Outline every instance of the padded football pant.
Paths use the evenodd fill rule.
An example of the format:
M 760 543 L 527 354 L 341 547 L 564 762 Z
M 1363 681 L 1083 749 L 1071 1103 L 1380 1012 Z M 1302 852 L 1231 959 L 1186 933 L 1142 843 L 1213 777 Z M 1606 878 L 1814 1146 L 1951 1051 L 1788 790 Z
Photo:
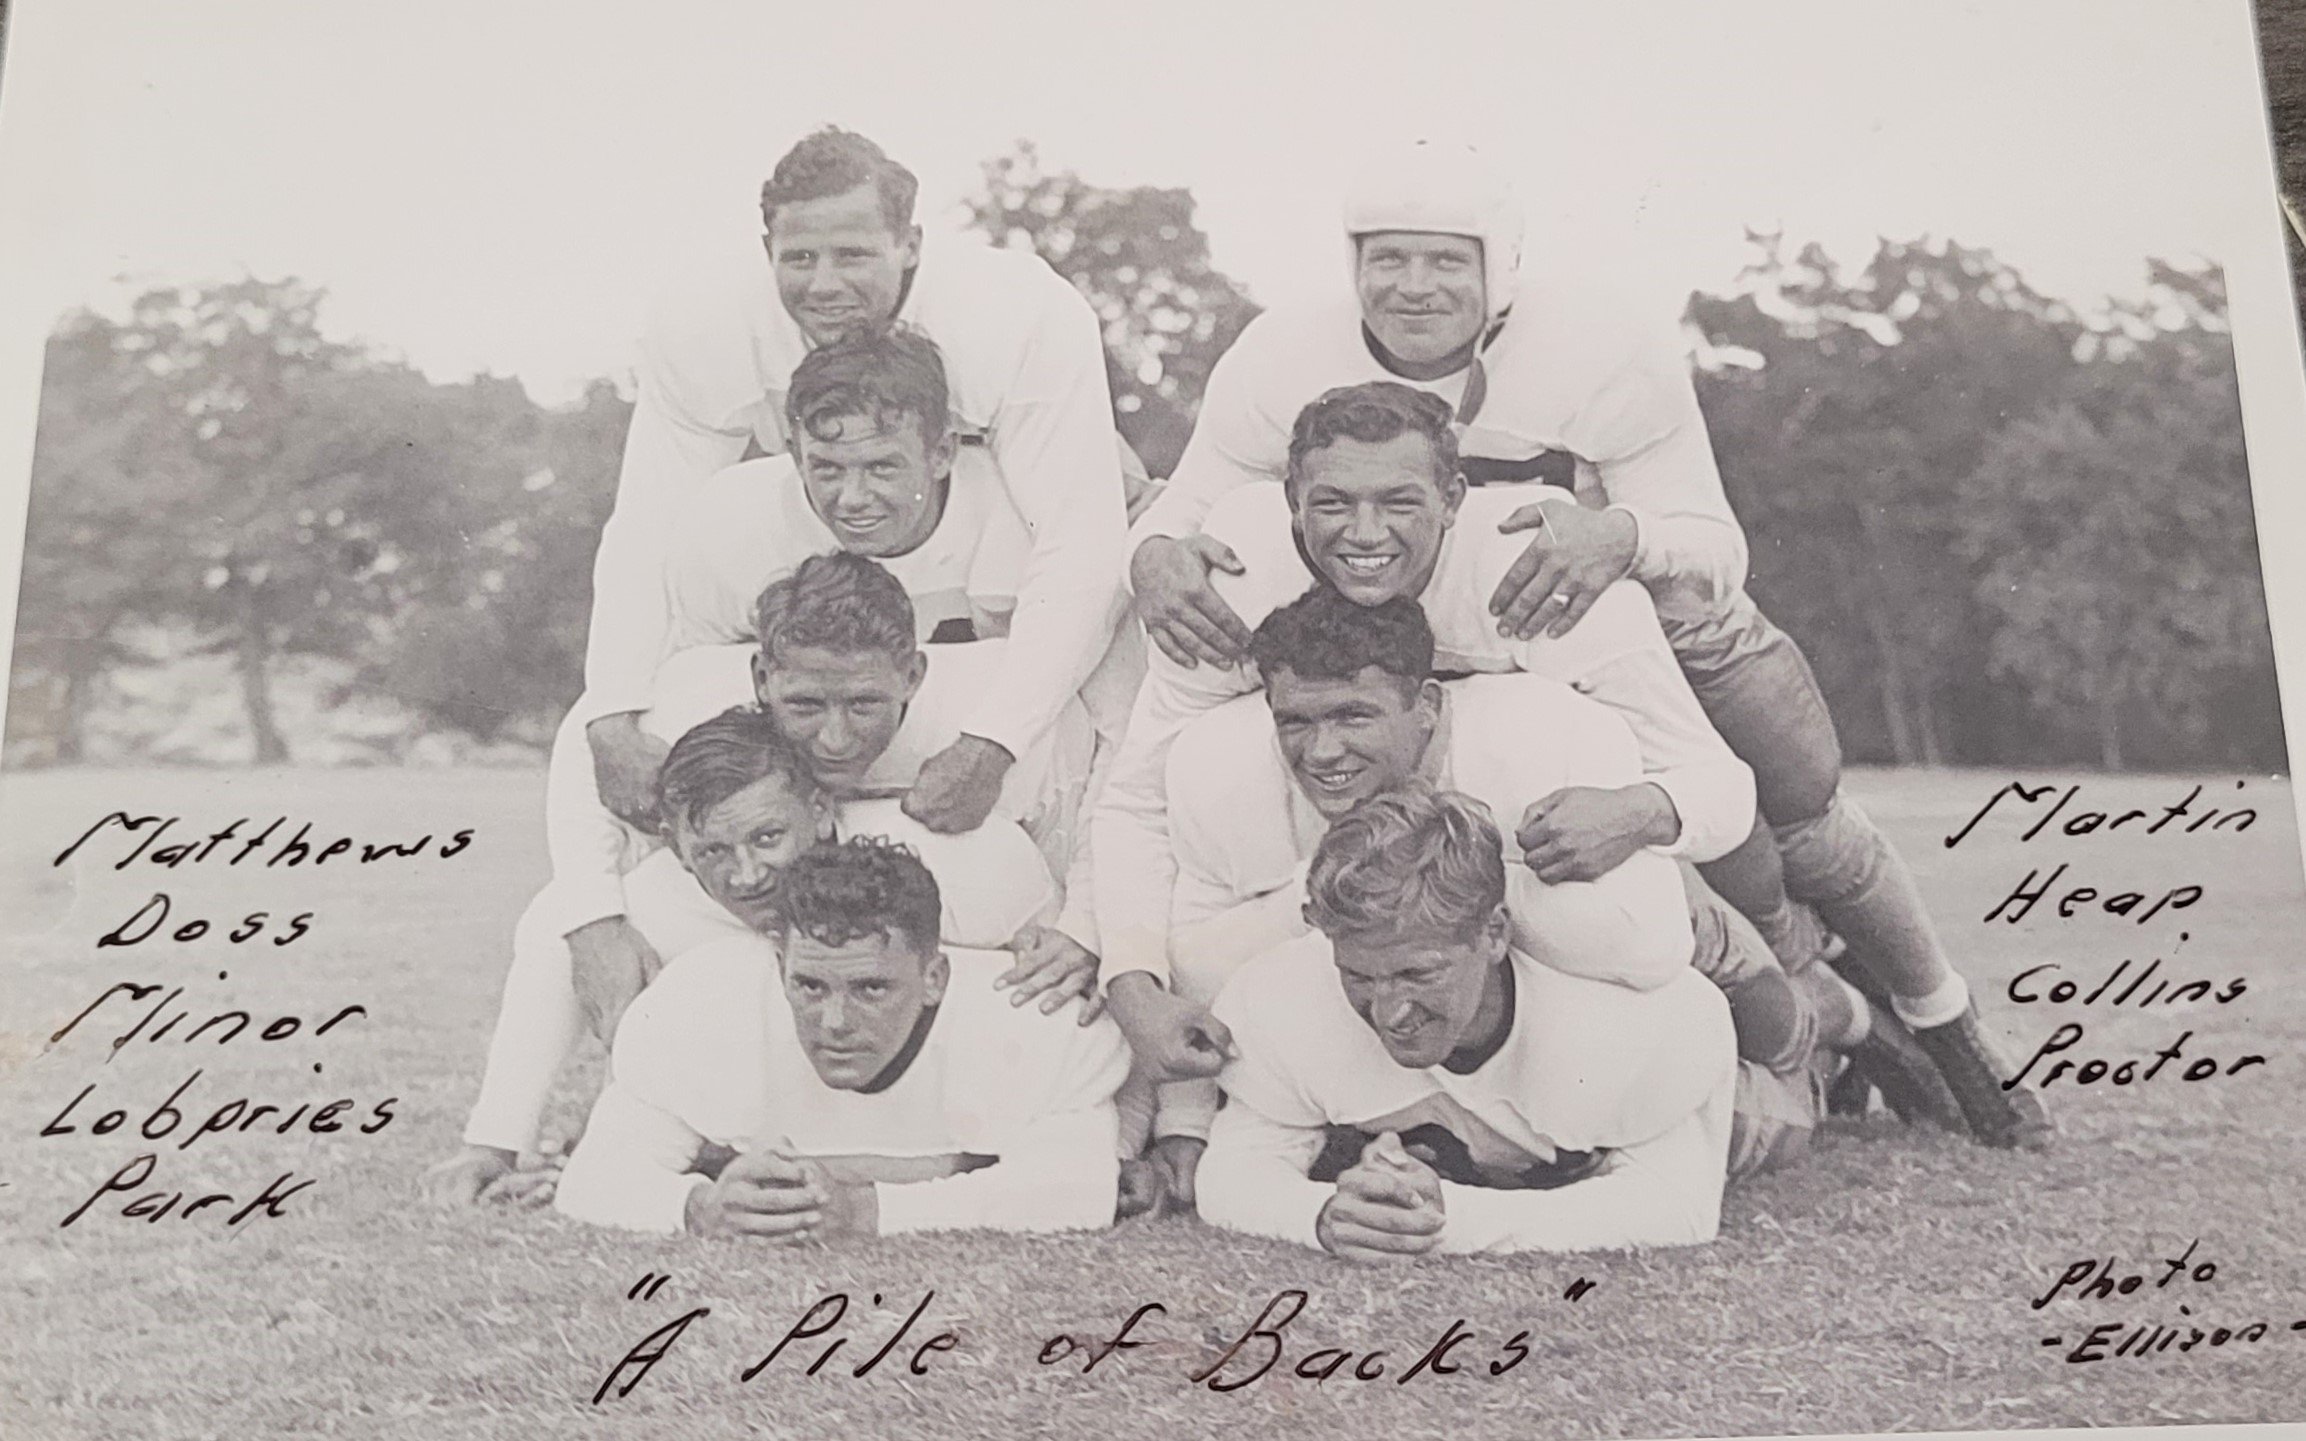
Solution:
M 1807 963 L 1788 897 L 1810 905 L 1897 998 L 1940 995 L 1955 976 L 1909 871 L 1874 824 L 1840 789 L 1841 759 L 1838 737 L 1811 668 L 1798 646 L 1741 592 L 1725 610 L 1700 620 L 1667 620 L 1665 629 L 1699 702 L 1730 746 L 1755 772 L 1760 812 L 1754 834 L 1734 852 L 1701 868 L 1708 882 L 1754 922 L 1773 949 L 1793 963 Z

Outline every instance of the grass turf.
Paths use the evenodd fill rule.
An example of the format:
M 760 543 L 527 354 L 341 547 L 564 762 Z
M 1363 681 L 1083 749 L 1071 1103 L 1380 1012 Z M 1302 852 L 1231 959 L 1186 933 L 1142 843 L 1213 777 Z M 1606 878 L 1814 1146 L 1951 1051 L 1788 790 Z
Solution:
M 2051 1090 L 2065 1138 L 2048 1157 L 2004 1155 L 1875 1119 L 1826 1131 L 1803 1166 L 1732 1191 L 1717 1245 L 1681 1252 L 1448 1260 L 1378 1272 L 1172 1220 L 1071 1240 L 931 1236 L 797 1252 L 599 1233 L 548 1213 L 436 1215 L 417 1200 L 417 1174 L 454 1142 L 488 1031 L 512 918 L 543 875 L 536 775 L 498 772 L 82 772 L 12 775 L 0 782 L 0 911 L 9 940 L 0 1094 L 0 1281 L 0 1433 L 12 1436 L 532 1436 L 581 1425 L 586 1435 L 1173 1437 L 1213 1433 L 1430 1436 L 1723 1434 L 2272 1420 L 2299 1415 L 2306 1364 L 2306 1258 L 2299 1249 L 2306 1147 L 2292 1118 L 2306 1012 L 2294 971 L 2306 901 L 2287 786 L 2257 779 L 2241 794 L 2262 812 L 2248 832 L 2016 839 L 1996 820 L 1951 851 L 1940 843 L 2004 778 L 1964 773 L 1859 774 L 1851 785 L 1908 855 L 1993 1028 L 2024 1055 L 2064 1019 L 2087 1027 L 2072 1056 L 2145 1057 L 2191 1028 L 2186 1056 L 2265 1054 L 2268 1064 L 2230 1079 L 2146 1083 Z M 47 860 L 114 807 L 186 817 L 177 830 L 201 836 L 235 816 L 310 818 L 316 835 L 392 840 L 478 828 L 464 855 L 286 869 L 109 867 L 124 846 L 97 842 L 62 869 Z M 320 1039 L 129 1042 L 115 1057 L 93 1021 L 43 1055 L 42 1040 L 115 980 L 182 984 L 194 1018 L 232 1006 L 314 1022 L 353 1001 L 371 1013 Z M 2185 978 L 2249 981 L 2240 1001 L 2149 1010 L 2012 1005 L 2004 986 L 2023 967 L 2053 960 L 2089 986 L 2127 956 Z M 255 1193 L 283 1170 L 320 1179 L 273 1218 L 123 1218 L 127 1193 L 57 1226 L 112 1171 L 146 1149 L 160 1157 L 148 1189 Z M 2097 912 L 1988 927 L 1979 918 L 2025 874 L 2065 862 L 2061 887 L 2207 887 L 2202 903 L 2142 926 Z M 2095 1323 L 2179 1321 L 2182 1303 L 2206 1324 L 2276 1323 L 2263 1342 L 2075 1365 L 2062 1357 Z M 395 1120 L 374 1135 L 247 1132 L 179 1144 L 200 1118 L 234 1097 L 293 1107 L 351 1097 L 350 1124 L 395 1096 Z M 1186 1381 L 1285 1287 L 1310 1293 L 1272 1373 L 1228 1395 Z M 618 1357 L 654 1327 L 700 1305 L 712 1308 L 630 1395 L 593 1408 L 589 1397 Z M 2149 1278 L 2135 1296 L 2028 1307 L 2069 1262 L 2106 1255 Z M 1092 1375 L 1034 1359 L 1052 1335 L 1107 1336 L 1143 1301 L 1167 1307 Z M 93 944 L 158 890 L 172 895 L 171 928 L 197 915 L 219 923 L 197 943 Z M 2192 783 L 2163 777 L 2089 778 L 2075 807 L 2160 807 Z M 819 1297 L 850 1292 L 846 1324 L 739 1381 Z M 1297 1380 L 1286 1371 L 1319 1347 L 1387 1351 L 1383 1380 Z M 1459 1373 L 1395 1381 L 1459 1317 L 1472 1329 Z M 196 1068 L 180 1131 L 154 1144 L 133 1135 L 144 1115 Z M 2158 1263 L 2196 1238 L 2215 1280 L 2157 1290 Z M 936 1293 L 906 1345 L 863 1379 L 851 1375 L 929 1289 Z M 573 1127 L 599 1060 L 590 1052 L 567 1079 L 555 1121 Z M 916 1344 L 943 1330 L 961 1338 L 917 1379 L 900 1375 Z M 269 911 L 273 929 L 249 945 L 218 939 L 248 910 Z M 288 915 L 311 910 L 311 933 L 287 947 L 267 943 Z M 37 1134 L 91 1082 L 69 1136 Z M 851 1338 L 815 1378 L 801 1374 L 832 1334 Z M 625 1298 L 647 1272 L 672 1277 L 654 1299 Z M 115 1104 L 129 1119 L 103 1138 L 87 1126 Z M 1528 1358 L 1491 1378 L 1518 1330 Z

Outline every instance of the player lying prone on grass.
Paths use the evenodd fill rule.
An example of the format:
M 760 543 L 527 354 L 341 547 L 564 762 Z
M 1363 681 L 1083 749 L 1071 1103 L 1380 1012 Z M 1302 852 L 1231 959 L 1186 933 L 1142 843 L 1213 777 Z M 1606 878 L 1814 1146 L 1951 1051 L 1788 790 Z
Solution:
M 1225 986 L 1214 1007 L 1238 1049 L 1220 1077 L 1226 1092 L 1199 1169 L 1199 1211 L 1211 1223 L 1375 1261 L 1441 1251 L 1571 1250 L 1706 1242 L 1716 1234 L 1738 1086 L 1734 1025 L 1721 992 L 1692 969 L 1649 991 L 1567 975 L 1513 947 L 1501 836 L 1478 801 L 1420 787 L 1389 792 L 1358 804 L 1323 836 L 1306 877 L 1307 917 L 1318 929 L 1254 959 Z
M 1117 1195 L 1115 1094 L 1130 1066 L 1125 1042 L 1108 1018 L 1086 1025 L 1012 1005 L 996 984 L 1009 956 L 939 947 L 940 886 L 910 849 L 868 837 L 808 850 L 783 871 L 773 894 L 768 935 L 720 941 L 682 955 L 626 1013 L 613 1050 L 613 1074 L 562 1177 L 556 1203 L 564 1213 L 601 1224 L 792 1243 L 825 1237 L 976 1228 L 1042 1232 L 1109 1225 Z M 697 1169 L 717 1147 L 737 1153 L 712 1177 Z

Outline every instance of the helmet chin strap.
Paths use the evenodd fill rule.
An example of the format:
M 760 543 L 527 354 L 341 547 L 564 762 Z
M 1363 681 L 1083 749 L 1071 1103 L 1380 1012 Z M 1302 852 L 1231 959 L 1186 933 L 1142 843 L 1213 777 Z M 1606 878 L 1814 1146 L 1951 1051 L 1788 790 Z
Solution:
M 1470 424 L 1479 412 L 1486 399 L 1488 385 L 1481 355 L 1497 338 L 1510 314 L 1510 308 L 1487 325 L 1481 333 L 1448 356 L 1427 366 L 1414 366 L 1394 355 L 1364 321 L 1361 330 L 1365 345 L 1372 357 L 1386 370 L 1410 380 L 1432 381 L 1465 369 L 1467 378 L 1454 418 L 1459 425 Z

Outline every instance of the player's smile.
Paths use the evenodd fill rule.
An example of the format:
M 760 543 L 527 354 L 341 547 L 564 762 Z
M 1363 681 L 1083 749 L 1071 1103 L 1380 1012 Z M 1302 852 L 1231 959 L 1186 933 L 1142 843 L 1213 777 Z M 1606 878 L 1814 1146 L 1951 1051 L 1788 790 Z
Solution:
M 1454 1043 L 1454 1033 L 1445 1023 L 1446 1019 L 1412 1000 L 1379 1004 L 1372 1009 L 1368 1018 L 1381 1043 L 1396 1063 L 1407 1067 L 1420 1068 L 1437 1064 L 1446 1058 Z
M 886 507 L 866 506 L 852 511 L 837 510 L 829 517 L 831 528 L 843 536 L 870 541 L 874 537 L 884 534 L 895 518 Z

